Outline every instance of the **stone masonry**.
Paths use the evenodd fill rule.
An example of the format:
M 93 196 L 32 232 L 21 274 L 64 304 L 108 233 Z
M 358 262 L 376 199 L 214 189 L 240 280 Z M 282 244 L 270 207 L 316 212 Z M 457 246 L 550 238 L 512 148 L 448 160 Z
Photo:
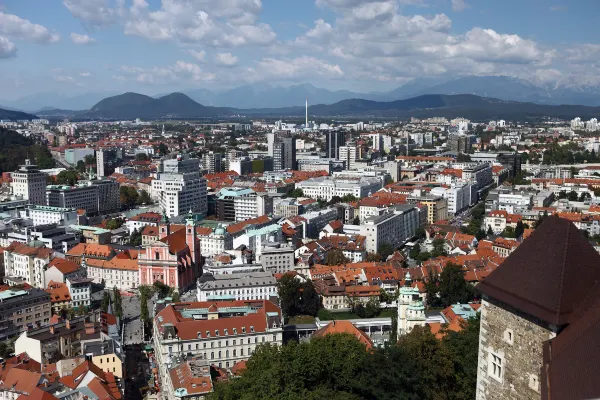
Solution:
M 479 355 L 477 377 L 476 400 L 541 400 L 540 376 L 543 357 L 543 343 L 555 336 L 555 328 L 547 326 L 543 321 L 538 320 L 511 307 L 488 297 L 484 295 L 481 310 L 481 326 L 479 342 Z M 501 368 L 494 369 L 493 360 L 500 361 Z

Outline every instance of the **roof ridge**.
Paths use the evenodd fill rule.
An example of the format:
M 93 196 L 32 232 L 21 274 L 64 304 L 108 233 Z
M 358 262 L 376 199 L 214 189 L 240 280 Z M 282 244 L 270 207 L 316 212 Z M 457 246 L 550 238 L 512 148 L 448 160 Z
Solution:
M 565 271 L 566 271 L 566 265 L 567 255 L 569 247 L 569 239 L 571 235 L 571 231 L 573 224 L 569 223 L 567 226 L 567 230 L 564 243 L 565 247 L 564 248 L 562 264 L 562 272 L 561 270 L 559 289 L 557 299 L 557 307 L 556 316 L 557 320 L 560 316 L 561 310 L 561 304 L 563 292 Z

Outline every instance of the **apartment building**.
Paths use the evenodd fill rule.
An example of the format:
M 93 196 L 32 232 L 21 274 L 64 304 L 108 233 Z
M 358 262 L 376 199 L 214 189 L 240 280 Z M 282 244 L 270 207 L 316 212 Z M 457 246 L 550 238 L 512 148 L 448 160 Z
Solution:
M 50 293 L 40 289 L 32 288 L 27 290 L 19 289 L 7 289 L 0 292 L 0 301 L 2 305 L 0 308 L 0 340 L 5 340 L 21 333 L 27 330 L 37 328 L 47 324 L 51 317 L 51 308 Z
M 377 253 L 381 245 L 385 243 L 390 245 L 394 248 L 398 247 L 415 235 L 417 230 L 420 226 L 420 216 L 419 208 L 413 205 L 404 205 L 400 204 L 389 208 L 382 215 L 369 217 L 364 220 L 360 227 L 360 235 L 366 237 L 366 250 L 370 253 Z
M 233 249 L 233 238 L 222 225 L 218 225 L 216 228 L 204 227 L 197 227 L 196 230 L 197 236 L 200 241 L 200 254 L 204 257 L 211 257 L 223 253 L 224 251 Z
M 247 360 L 251 356 L 258 345 L 266 343 L 282 345 L 283 320 L 280 308 L 268 300 L 237 301 L 226 301 L 164 304 L 158 306 L 153 326 L 154 351 L 158 368 L 160 384 L 168 380 L 168 363 L 172 358 L 185 355 L 199 358 L 222 368 L 230 368 L 238 362 Z
M 197 287 L 197 300 L 200 302 L 219 300 L 267 300 L 278 295 L 277 288 L 277 283 L 272 272 L 250 272 L 246 273 L 238 273 L 227 275 L 223 274 L 213 275 L 204 273 L 198 280 Z
M 82 209 L 86 211 L 86 214 L 95 214 L 99 212 L 98 188 L 95 186 L 74 186 L 74 187 L 63 185 L 50 185 L 46 187 L 47 205 L 51 207 L 64 208 L 69 208 Z
M 23 283 L 27 283 L 32 286 L 44 289 L 47 284 L 45 277 L 45 271 L 50 261 L 54 256 L 54 251 L 44 246 L 31 246 L 21 243 L 14 242 L 4 249 L 4 257 L 5 279 L 12 285 Z
M 65 226 L 77 224 L 78 218 L 77 208 L 66 208 L 36 205 L 30 205 L 25 211 L 25 216 L 33 220 L 33 226 L 44 225 L 54 223 Z
M 152 192 L 157 197 L 161 207 L 166 213 L 167 217 L 172 217 L 185 214 L 191 211 L 195 213 L 206 215 L 207 211 L 207 180 L 200 175 L 199 163 L 199 159 L 184 159 L 179 157 L 176 159 L 163 161 L 162 166 L 162 172 L 158 173 L 158 178 L 152 181 Z
M 39 170 L 36 165 L 31 164 L 31 160 L 25 160 L 25 165 L 20 166 L 19 170 L 12 173 L 11 176 L 12 180 L 11 185 L 14 195 L 22 198 L 28 200 L 29 204 L 40 205 L 46 205 L 46 193 L 47 175 Z
M 317 199 L 321 199 L 329 201 L 335 196 L 342 197 L 346 195 L 352 195 L 357 198 L 362 198 L 367 196 L 380 190 L 383 186 L 382 180 L 377 178 L 370 177 L 350 178 L 341 178 L 319 177 L 317 178 L 311 178 L 296 184 L 296 189 L 302 189 L 305 196 Z
M 286 244 L 270 242 L 263 246 L 260 257 L 260 263 L 264 266 L 265 270 L 274 273 L 285 273 L 294 270 L 295 260 L 295 254 L 294 247 Z

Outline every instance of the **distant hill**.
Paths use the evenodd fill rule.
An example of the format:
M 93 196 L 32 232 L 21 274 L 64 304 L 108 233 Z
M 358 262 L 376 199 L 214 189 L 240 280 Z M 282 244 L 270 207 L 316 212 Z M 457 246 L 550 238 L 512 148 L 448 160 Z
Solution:
M 34 115 L 19 111 L 15 111 L 3 109 L 0 109 L 0 120 L 28 120 L 37 119 L 38 117 Z
M 600 115 L 600 107 L 594 107 L 570 105 L 553 106 L 502 100 L 471 95 L 443 95 L 435 94 L 388 102 L 382 102 L 360 99 L 345 100 L 329 105 L 320 104 L 309 107 L 309 115 L 323 117 L 341 116 L 346 117 L 383 117 L 392 118 L 427 117 L 438 116 L 451 118 L 460 116 L 477 121 L 495 119 L 523 120 L 528 118 L 553 117 L 569 119 L 579 116 L 583 118 L 589 118 Z M 304 111 L 301 107 L 297 108 L 260 110 L 239 110 L 250 114 L 289 115 L 302 116 Z
M 357 98 L 340 101 L 330 105 L 320 104 L 309 106 L 309 117 L 397 118 L 406 119 L 412 117 L 427 117 L 438 116 L 450 118 L 461 116 L 476 121 L 482 121 L 495 119 L 522 120 L 544 117 L 552 117 L 570 119 L 577 116 L 587 119 L 600 115 L 600 107 L 594 107 L 574 105 L 549 105 L 503 100 L 468 94 L 451 95 L 435 94 L 428 94 L 407 99 L 391 101 L 377 101 Z M 305 107 L 254 108 L 246 109 L 203 106 L 181 93 L 173 93 L 156 98 L 136 93 L 126 93 L 102 100 L 87 111 L 49 110 L 42 113 L 43 116 L 54 117 L 64 116 L 80 119 L 121 119 L 132 120 L 136 118 L 152 119 L 171 118 L 191 119 L 198 118 L 214 118 L 234 116 L 283 118 L 284 117 L 304 117 Z
M 78 117 L 97 118 L 122 119 L 149 118 L 193 118 L 225 116 L 232 114 L 230 109 L 214 107 L 206 107 L 194 101 L 187 96 L 181 93 L 173 93 L 156 99 L 145 95 L 129 92 L 124 94 L 110 97 L 102 100 L 93 106 L 89 111 L 83 113 Z

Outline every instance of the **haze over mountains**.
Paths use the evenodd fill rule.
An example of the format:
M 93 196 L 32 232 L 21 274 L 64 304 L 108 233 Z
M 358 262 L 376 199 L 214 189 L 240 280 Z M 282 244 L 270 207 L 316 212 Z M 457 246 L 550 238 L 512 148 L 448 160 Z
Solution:
M 600 78 L 581 76 L 569 76 L 551 84 L 545 84 L 506 76 L 468 76 L 450 80 L 430 79 L 417 79 L 388 92 L 380 92 L 362 93 L 345 90 L 335 91 L 316 87 L 310 84 L 302 84 L 285 87 L 262 84 L 247 85 L 224 91 L 213 91 L 206 89 L 193 89 L 181 91 L 193 100 L 206 106 L 229 107 L 242 109 L 302 106 L 307 98 L 310 104 L 332 104 L 343 100 L 356 99 L 379 101 L 392 101 L 406 99 L 425 94 L 469 94 L 505 100 L 532 102 L 540 104 L 570 104 L 600 106 Z M 44 93 L 29 96 L 13 101 L 0 99 L 0 108 L 32 112 L 37 112 L 44 109 L 81 110 L 88 110 L 104 98 L 118 94 L 114 92 L 99 92 L 74 95 L 51 93 Z
M 309 117 L 373 119 L 371 118 L 399 118 L 440 116 L 449 118 L 460 116 L 476 121 L 495 119 L 517 120 L 536 119 L 547 116 L 568 119 L 578 116 L 586 119 L 600 114 L 600 107 L 594 107 L 575 105 L 545 105 L 488 98 L 468 94 L 456 95 L 444 95 L 434 94 L 387 102 L 359 99 L 342 100 L 333 104 L 320 104 L 309 106 Z M 199 119 L 203 118 L 220 119 L 233 117 L 254 118 L 266 117 L 277 118 L 293 118 L 304 119 L 305 107 L 258 108 L 246 109 L 206 106 L 196 102 L 183 93 L 174 93 L 157 98 L 130 92 L 103 99 L 88 110 L 75 111 L 61 110 L 39 111 L 38 116 L 49 118 L 68 118 L 84 120 L 96 119 L 121 120 L 132 120 L 136 118 L 151 119 Z

